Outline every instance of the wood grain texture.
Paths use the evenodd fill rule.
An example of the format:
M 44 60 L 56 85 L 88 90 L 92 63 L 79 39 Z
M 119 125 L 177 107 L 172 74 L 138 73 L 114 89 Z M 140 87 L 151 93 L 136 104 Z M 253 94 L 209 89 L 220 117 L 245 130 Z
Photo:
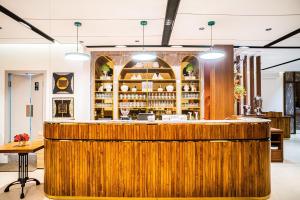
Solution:
M 130 142 L 68 141 L 57 141 L 45 140 L 46 149 L 45 176 L 45 193 L 52 196 L 83 196 L 106 197 L 263 197 L 269 195 L 270 191 L 270 150 L 268 141 L 222 142 L 138 142 Z
M 273 128 L 277 128 L 282 130 L 283 132 L 283 137 L 286 138 L 290 138 L 291 129 L 290 126 L 290 117 L 288 116 L 283 116 L 279 117 L 266 117 L 271 120 L 270 126 Z
M 247 69 L 248 71 L 247 66 L 247 56 L 244 56 L 243 63 L 243 85 L 246 91 L 248 92 L 248 86 L 247 73 Z M 246 95 L 243 99 L 243 105 L 248 105 L 248 99 Z
M 211 105 L 210 95 L 211 91 L 210 86 L 211 83 L 209 82 L 211 81 L 210 78 L 211 70 L 212 66 L 208 63 L 204 64 L 204 96 L 204 119 L 209 120 L 210 118 L 210 103 Z
M 257 96 L 261 96 L 261 56 L 257 56 L 256 59 L 256 92 Z
M 277 149 L 271 149 L 271 162 L 283 162 L 284 158 L 284 152 L 283 135 L 283 131 L 280 129 L 271 128 L 270 130 L 271 132 L 271 146 L 274 146 L 279 148 Z
M 248 139 L 262 139 L 269 138 L 270 136 L 268 123 L 217 123 L 195 124 L 99 124 L 77 123 L 66 123 L 62 124 L 56 123 L 44 123 L 44 137 L 47 139 L 80 139 L 103 140 L 178 140 L 225 140 Z
M 173 198 L 180 197 L 184 198 L 193 197 L 267 197 L 270 193 L 270 140 L 269 123 L 260 123 L 176 124 L 71 124 L 45 123 L 45 193 L 50 196 L 82 197 L 108 197 Z
M 249 74 L 250 82 L 250 89 L 249 87 L 250 93 L 250 99 L 251 113 L 254 113 L 254 98 L 255 94 L 254 89 L 255 91 L 254 84 L 255 86 L 254 73 L 254 56 L 250 56 L 249 64 L 250 76 Z
M 0 146 L 0 153 L 33 153 L 39 150 L 44 148 L 44 141 L 42 140 L 33 140 L 35 141 L 30 141 L 24 146 L 17 146 L 18 144 L 18 142 L 14 142 L 6 144 Z
M 206 120 L 209 112 L 209 119 L 224 119 L 233 115 L 234 115 L 234 87 L 233 54 L 233 45 L 215 45 L 213 49 L 224 51 L 226 56 L 225 58 L 219 60 L 213 61 L 208 61 L 204 63 L 204 87 L 205 93 L 204 92 L 205 97 L 205 109 L 207 109 L 209 104 L 209 111 L 204 109 Z M 208 77 L 207 73 L 209 73 L 209 79 L 206 78 Z M 205 88 L 208 83 L 210 85 Z M 210 94 L 208 95 L 205 94 L 207 92 Z

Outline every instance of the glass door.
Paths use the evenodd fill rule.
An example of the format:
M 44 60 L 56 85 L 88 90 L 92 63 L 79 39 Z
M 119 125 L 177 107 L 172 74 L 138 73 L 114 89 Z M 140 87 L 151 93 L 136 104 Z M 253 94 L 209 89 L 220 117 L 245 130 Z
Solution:
M 43 128 L 43 74 L 23 73 L 8 73 L 8 105 L 9 116 L 8 125 L 8 138 L 9 142 L 13 141 L 16 134 L 25 133 L 29 134 L 31 140 L 35 139 L 42 136 Z
M 291 118 L 291 127 L 292 133 L 296 133 L 300 131 L 300 72 L 285 72 L 284 75 L 284 113 L 285 115 L 289 115 Z

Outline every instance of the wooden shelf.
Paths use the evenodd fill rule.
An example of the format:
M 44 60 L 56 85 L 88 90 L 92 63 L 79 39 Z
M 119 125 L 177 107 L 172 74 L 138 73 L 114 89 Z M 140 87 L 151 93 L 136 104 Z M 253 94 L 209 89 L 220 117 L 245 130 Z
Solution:
M 124 68 L 122 71 L 122 73 L 147 73 L 145 72 L 152 73 L 168 73 L 174 71 L 170 68 Z
M 142 101 L 146 102 L 146 99 L 120 99 L 119 97 L 119 101 Z
M 130 83 L 128 82 L 138 83 L 147 82 L 145 81 L 152 82 L 162 83 L 164 82 L 168 83 L 169 82 L 176 82 L 176 79 L 141 79 L 137 80 L 133 79 L 120 79 L 119 82 L 126 82 Z
M 95 98 L 95 100 L 113 100 L 112 96 L 111 98 Z
M 148 99 L 148 101 L 176 101 L 176 99 Z
M 119 107 L 119 109 L 147 109 L 147 107 Z
M 191 79 L 189 80 L 182 80 L 182 82 L 185 82 L 183 83 L 188 82 L 199 82 L 201 80 L 199 79 Z
M 106 80 L 102 79 L 104 80 L 100 79 L 95 79 L 96 82 L 105 82 L 112 83 L 114 81 L 112 80 Z
M 182 98 L 182 100 L 200 100 L 200 98 Z
M 93 95 L 91 97 L 92 104 L 91 107 L 91 112 L 92 118 L 96 120 L 102 118 L 108 118 L 113 119 L 114 99 L 113 89 L 114 89 L 113 83 L 114 71 L 114 63 L 110 57 L 103 55 L 93 55 L 93 57 L 91 60 L 91 91 Z M 104 88 L 104 91 L 98 91 L 98 89 L 102 86 L 103 88 L 105 84 L 110 84 L 112 87 L 112 91 L 106 91 Z M 108 72 L 106 77 L 105 75 L 102 66 L 104 66 L 105 65 L 109 67 L 109 71 Z M 111 105 L 105 106 L 99 106 L 100 103 L 106 103 Z
M 169 95 L 177 97 L 176 92 L 176 87 L 174 87 L 174 91 L 170 92 L 165 90 L 161 92 L 157 91 L 157 87 L 157 86 L 161 85 L 165 89 L 166 85 L 171 85 L 175 86 L 176 82 L 175 75 L 170 65 L 159 63 L 164 67 L 158 68 L 152 68 L 151 63 L 144 67 L 135 67 L 136 62 L 129 62 L 129 64 L 124 67 L 120 73 L 119 80 L 119 85 L 125 84 L 132 88 L 134 84 L 139 91 L 135 92 L 130 91 L 126 92 L 119 91 L 119 95 L 137 94 L 141 94 L 147 98 L 145 99 L 118 99 L 119 103 L 128 101 L 129 102 L 140 102 L 142 101 L 147 103 L 142 107 L 123 107 L 133 110 L 129 115 L 136 117 L 139 113 L 138 109 L 146 109 L 153 110 L 154 115 L 161 114 L 164 109 L 169 111 L 172 109 L 170 113 L 174 114 L 176 109 L 176 104 L 176 99 L 160 99 L 156 98 L 150 99 L 150 96 L 162 95 L 166 96 Z M 148 102 L 154 103 L 152 105 L 159 102 L 163 102 L 164 101 L 171 103 L 175 105 L 170 108 L 161 106 L 157 107 L 150 107 L 150 103 Z M 142 82 L 152 82 L 152 89 L 156 91 L 142 91 Z M 159 73 L 165 79 L 152 79 L 154 73 Z M 137 75 L 138 72 L 143 79 L 136 80 L 130 78 Z M 170 104 L 163 104 L 167 106 Z M 129 106 L 126 103 L 125 106 Z
M 161 110 L 168 109 L 176 109 L 176 107 L 146 107 L 149 109 Z
M 271 147 L 271 161 L 274 162 L 283 162 L 283 131 L 279 129 L 271 128 L 271 146 L 274 146 L 278 148 L 276 149 L 272 149 Z
M 200 93 L 202 91 L 182 91 L 182 93 Z

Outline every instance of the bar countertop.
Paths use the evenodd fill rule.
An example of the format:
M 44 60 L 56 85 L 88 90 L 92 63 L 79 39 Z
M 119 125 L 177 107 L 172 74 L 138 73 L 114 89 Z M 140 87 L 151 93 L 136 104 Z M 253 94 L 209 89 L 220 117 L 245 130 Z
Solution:
M 47 123 L 80 123 L 87 124 L 85 123 L 98 124 L 110 124 L 108 123 L 115 124 L 207 124 L 216 123 L 214 124 L 223 123 L 261 123 L 270 122 L 272 121 L 268 119 L 256 118 L 251 118 L 244 117 L 234 120 L 157 120 L 153 121 L 141 120 L 56 120 L 44 121 Z

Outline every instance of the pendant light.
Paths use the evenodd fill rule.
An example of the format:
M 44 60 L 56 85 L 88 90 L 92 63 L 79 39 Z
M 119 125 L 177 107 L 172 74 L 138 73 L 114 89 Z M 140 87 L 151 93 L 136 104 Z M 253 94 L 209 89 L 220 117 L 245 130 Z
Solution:
M 65 53 L 65 59 L 69 60 L 82 61 L 86 61 L 90 59 L 90 55 L 86 53 L 80 52 L 78 50 L 78 43 L 79 45 L 78 38 L 78 30 L 81 25 L 82 25 L 81 22 L 75 22 L 74 25 L 76 26 L 77 32 L 77 51 L 75 52 L 71 52 Z
M 140 24 L 142 26 L 143 30 L 143 47 L 142 52 L 139 53 L 132 56 L 132 59 L 138 61 L 151 61 L 156 59 L 156 55 L 153 53 L 151 53 L 145 52 L 144 45 L 144 29 L 147 24 L 147 21 L 141 21 Z
M 212 49 L 212 26 L 216 25 L 215 24 L 215 21 L 209 21 L 207 25 L 211 27 L 211 33 L 210 48 L 209 50 L 201 54 L 200 53 L 200 57 L 201 59 L 210 60 L 217 59 L 221 58 L 225 56 L 225 53 L 223 51 L 215 50 Z

